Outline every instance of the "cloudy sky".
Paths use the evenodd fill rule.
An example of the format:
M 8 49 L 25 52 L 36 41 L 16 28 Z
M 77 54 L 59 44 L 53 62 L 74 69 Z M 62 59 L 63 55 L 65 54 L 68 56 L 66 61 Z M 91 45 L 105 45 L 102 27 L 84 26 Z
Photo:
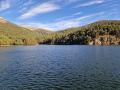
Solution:
M 22 25 L 31 25 L 33 26 L 42 28 L 57 31 L 55 30 L 60 30 L 72 27 L 77 27 L 83 25 L 99 20 L 106 20 L 110 19 L 114 20 L 115 19 L 120 20 L 120 0 L 0 0 L 0 16 L 14 23 Z

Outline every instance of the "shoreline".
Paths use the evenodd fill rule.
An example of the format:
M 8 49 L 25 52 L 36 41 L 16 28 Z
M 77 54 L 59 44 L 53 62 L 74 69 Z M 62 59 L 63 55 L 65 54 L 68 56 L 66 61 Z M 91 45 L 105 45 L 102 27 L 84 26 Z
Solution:
M 63 44 L 58 44 L 60 45 L 56 44 L 38 44 L 36 45 L 0 45 L 0 47 L 6 47 L 19 46 L 37 46 L 44 45 L 53 46 L 51 45 L 60 46 L 73 46 L 77 45 L 82 46 L 120 46 L 120 45 L 86 45 L 74 44 L 67 44 L 69 45 Z

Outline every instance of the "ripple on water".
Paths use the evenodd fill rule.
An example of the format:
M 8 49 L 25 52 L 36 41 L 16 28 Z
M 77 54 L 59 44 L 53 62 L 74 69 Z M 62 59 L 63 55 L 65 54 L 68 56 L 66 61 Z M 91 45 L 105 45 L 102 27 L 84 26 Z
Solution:
M 102 46 L 104 47 L 88 46 L 58 46 L 52 46 L 43 45 L 39 46 L 30 46 L 16 47 L 4 48 L 4 46 L 0 52 L 0 90 L 120 90 L 120 68 L 119 70 L 120 62 L 120 50 L 119 46 L 117 47 L 112 46 L 110 47 Z

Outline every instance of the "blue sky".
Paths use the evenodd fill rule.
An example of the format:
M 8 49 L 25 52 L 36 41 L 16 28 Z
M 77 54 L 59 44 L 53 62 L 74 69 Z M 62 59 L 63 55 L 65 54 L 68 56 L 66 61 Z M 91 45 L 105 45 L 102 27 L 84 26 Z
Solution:
M 96 21 L 101 20 L 120 20 L 120 0 L 0 0 L 0 16 L 14 23 L 22 25 L 31 25 L 35 27 L 39 27 L 42 28 L 57 31 L 55 30 L 60 30 L 73 27 L 77 27 L 83 25 Z

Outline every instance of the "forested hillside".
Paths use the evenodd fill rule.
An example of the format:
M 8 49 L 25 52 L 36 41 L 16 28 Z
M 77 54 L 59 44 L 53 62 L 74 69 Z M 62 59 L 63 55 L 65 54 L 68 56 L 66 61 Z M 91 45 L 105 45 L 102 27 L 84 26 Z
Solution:
M 46 36 L 46 38 L 42 41 L 39 43 L 50 44 L 55 44 L 60 45 L 58 44 L 65 45 L 70 45 L 68 44 L 72 45 L 75 44 L 86 45 L 90 44 L 88 45 L 119 45 L 120 43 L 120 20 L 102 20 L 104 21 L 100 21 L 93 23 L 92 23 L 88 25 L 76 28 L 73 28 L 62 31 L 57 32 L 50 35 Z
M 0 18 L 0 45 L 28 45 L 43 44 L 47 44 L 64 45 L 71 45 L 75 44 L 82 45 L 120 45 L 120 20 L 108 20 L 98 21 L 94 23 L 93 23 L 80 27 L 68 29 L 62 31 L 54 32 L 42 29 L 38 29 L 32 28 L 33 30 L 30 29 L 25 27 L 19 26 L 8 21 L 2 18 Z

